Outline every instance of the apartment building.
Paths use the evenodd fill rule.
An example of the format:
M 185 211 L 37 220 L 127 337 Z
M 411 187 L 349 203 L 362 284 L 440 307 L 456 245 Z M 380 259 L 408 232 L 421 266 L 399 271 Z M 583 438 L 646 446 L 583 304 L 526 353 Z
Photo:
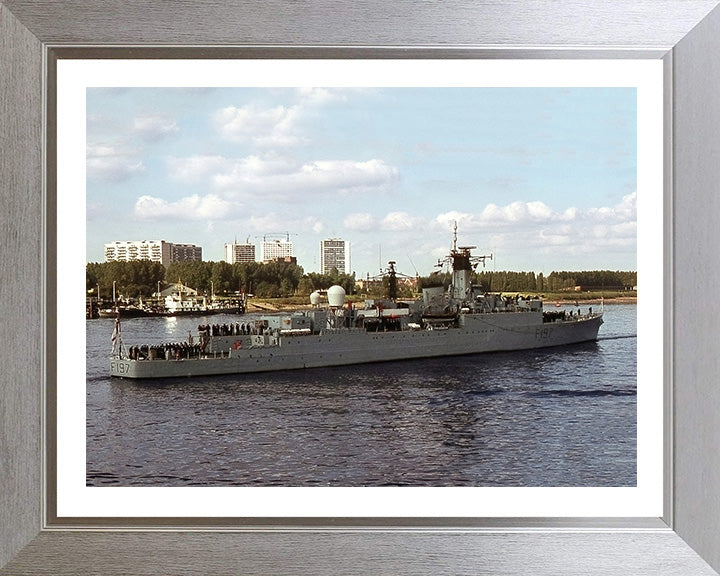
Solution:
M 337 269 L 339 273 L 348 273 L 349 255 L 349 243 L 342 239 L 336 238 L 322 240 L 320 243 L 320 274 L 329 274 L 333 268 Z
M 255 262 L 256 258 L 256 245 L 248 242 L 244 243 L 233 242 L 235 243 L 225 243 L 225 261 L 231 264 L 250 262 Z
M 118 241 L 104 244 L 105 262 L 119 261 L 149 260 L 155 262 L 159 262 L 166 266 L 173 262 L 188 261 L 202 261 L 202 248 L 192 244 L 176 244 L 163 241 L 144 241 Z
M 261 249 L 262 253 L 261 258 L 262 262 L 269 262 L 279 260 L 286 260 L 291 261 L 294 257 L 294 250 L 293 243 L 288 240 L 284 241 L 280 240 L 270 240 L 264 239 L 261 245 Z

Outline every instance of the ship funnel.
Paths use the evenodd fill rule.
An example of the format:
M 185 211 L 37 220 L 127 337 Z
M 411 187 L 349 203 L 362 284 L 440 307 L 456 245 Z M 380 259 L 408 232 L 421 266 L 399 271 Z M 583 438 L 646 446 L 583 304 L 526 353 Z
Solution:
M 337 285 L 333 285 L 327 290 L 327 294 L 329 305 L 334 308 L 339 308 L 344 306 L 345 298 L 345 290 L 341 286 Z

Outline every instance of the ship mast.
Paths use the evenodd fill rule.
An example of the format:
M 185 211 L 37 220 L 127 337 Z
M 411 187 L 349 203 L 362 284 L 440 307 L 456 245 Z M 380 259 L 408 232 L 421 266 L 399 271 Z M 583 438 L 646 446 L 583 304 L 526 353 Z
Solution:
M 397 299 L 398 291 L 398 287 L 397 272 L 395 268 L 396 261 L 390 261 L 388 271 L 388 278 L 389 282 L 388 287 L 388 296 L 390 300 L 394 301 Z
M 470 298 L 472 290 L 472 273 L 481 261 L 484 267 L 487 258 L 492 259 L 492 254 L 480 256 L 472 256 L 471 252 L 477 246 L 457 246 L 457 221 L 454 222 L 453 245 L 450 256 L 450 260 L 452 265 L 452 283 L 450 291 L 450 295 L 454 300 L 461 301 L 466 301 Z

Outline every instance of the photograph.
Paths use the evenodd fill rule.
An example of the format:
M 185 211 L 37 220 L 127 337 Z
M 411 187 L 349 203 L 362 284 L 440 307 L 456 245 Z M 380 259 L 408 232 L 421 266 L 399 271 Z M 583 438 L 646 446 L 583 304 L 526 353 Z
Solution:
M 91 487 L 633 487 L 638 484 L 637 301 L 638 96 L 636 87 L 402 87 L 321 85 L 289 87 L 89 87 L 86 91 L 86 486 Z
M 668 575 L 718 576 L 720 530 L 717 352 L 711 297 L 719 271 L 710 264 L 720 236 L 717 155 L 720 0 L 598 3 L 516 2 L 277 3 L 0 0 L 0 140 L 0 192 L 3 197 L 3 341 L 8 345 L 0 411 L 0 574 L 519 574 Z

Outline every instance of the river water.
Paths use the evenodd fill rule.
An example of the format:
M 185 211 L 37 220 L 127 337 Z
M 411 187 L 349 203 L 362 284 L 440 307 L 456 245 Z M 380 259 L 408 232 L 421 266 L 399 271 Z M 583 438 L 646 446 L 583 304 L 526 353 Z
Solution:
M 601 487 L 636 485 L 636 305 L 608 305 L 598 342 L 545 350 L 432 359 L 278 373 L 148 381 L 110 379 L 108 359 L 114 319 L 87 320 L 87 486 L 576 486 Z M 181 341 L 199 324 L 248 321 L 239 316 L 214 316 L 205 318 L 143 318 L 123 320 L 123 337 L 126 345 Z

